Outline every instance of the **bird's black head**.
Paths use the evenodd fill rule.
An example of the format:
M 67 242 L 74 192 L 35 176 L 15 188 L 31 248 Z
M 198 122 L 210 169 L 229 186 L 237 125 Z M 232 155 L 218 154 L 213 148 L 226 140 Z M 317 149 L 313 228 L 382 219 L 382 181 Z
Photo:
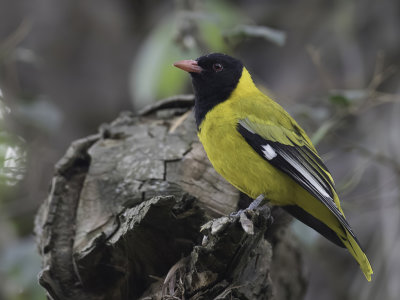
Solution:
M 175 63 L 174 66 L 183 69 L 191 74 L 196 99 L 195 106 L 195 114 L 197 126 L 199 126 L 207 113 L 209 111 L 218 104 L 228 99 L 230 95 L 237 85 L 242 74 L 243 64 L 238 60 L 225 54 L 213 53 L 198 58 L 195 60 L 186 60 Z

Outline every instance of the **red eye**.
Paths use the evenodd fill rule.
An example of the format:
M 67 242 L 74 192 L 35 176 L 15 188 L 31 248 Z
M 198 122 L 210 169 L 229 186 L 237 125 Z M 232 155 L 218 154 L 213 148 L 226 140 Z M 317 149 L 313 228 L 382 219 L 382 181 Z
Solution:
M 213 65 L 213 69 L 215 72 L 219 72 L 223 70 L 223 66 L 221 64 L 217 63 L 216 63 L 214 64 Z

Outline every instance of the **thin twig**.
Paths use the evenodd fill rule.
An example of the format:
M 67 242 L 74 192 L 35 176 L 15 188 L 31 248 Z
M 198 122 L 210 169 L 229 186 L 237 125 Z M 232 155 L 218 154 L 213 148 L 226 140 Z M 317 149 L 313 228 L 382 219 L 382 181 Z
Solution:
M 183 114 L 176 119 L 172 124 L 172 125 L 169 130 L 169 133 L 173 133 L 188 117 L 191 113 L 193 111 L 189 110 Z
M 326 70 L 322 63 L 320 51 L 315 47 L 313 45 L 309 45 L 305 48 L 310 57 L 312 62 L 315 66 L 317 70 L 321 77 L 323 83 L 325 87 L 329 90 L 333 89 L 334 85 L 332 78 Z

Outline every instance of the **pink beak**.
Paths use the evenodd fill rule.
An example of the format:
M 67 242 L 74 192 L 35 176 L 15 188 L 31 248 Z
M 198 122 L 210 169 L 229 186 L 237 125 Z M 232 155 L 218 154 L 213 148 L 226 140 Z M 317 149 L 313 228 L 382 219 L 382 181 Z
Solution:
M 197 61 L 193 60 L 183 60 L 181 61 L 175 62 L 173 65 L 178 68 L 179 68 L 190 73 L 200 73 L 204 70 L 198 65 Z

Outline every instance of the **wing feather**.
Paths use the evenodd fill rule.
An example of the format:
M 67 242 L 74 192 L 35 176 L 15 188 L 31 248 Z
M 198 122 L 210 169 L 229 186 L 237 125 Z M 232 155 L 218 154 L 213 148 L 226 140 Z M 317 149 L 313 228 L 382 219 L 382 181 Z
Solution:
M 304 133 L 278 126 L 269 124 L 256 123 L 247 119 L 243 119 L 238 122 L 237 129 L 250 146 L 264 159 L 280 170 L 287 174 L 306 190 L 325 205 L 336 217 L 347 231 L 356 239 L 354 234 L 351 228 L 340 209 L 334 200 L 334 182 L 325 164 L 322 162 L 308 138 L 303 136 Z

